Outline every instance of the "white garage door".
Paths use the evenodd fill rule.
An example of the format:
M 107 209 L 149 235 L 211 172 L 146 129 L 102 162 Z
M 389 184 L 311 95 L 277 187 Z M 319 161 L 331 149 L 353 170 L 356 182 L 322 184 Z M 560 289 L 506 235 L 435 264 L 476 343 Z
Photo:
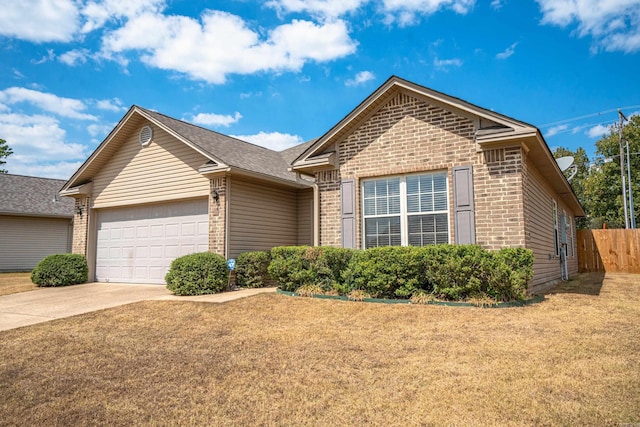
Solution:
M 179 256 L 197 252 L 202 252 L 208 250 L 208 204 L 206 199 L 193 201 L 102 210 L 98 211 L 96 265 L 96 280 L 102 282 L 139 283 L 153 283 L 162 284 L 172 261 Z

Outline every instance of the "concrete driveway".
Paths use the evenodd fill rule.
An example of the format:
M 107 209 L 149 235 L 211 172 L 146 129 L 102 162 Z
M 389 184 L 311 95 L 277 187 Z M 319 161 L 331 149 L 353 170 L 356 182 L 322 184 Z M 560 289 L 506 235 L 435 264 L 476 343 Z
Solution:
M 216 294 L 191 297 L 180 297 L 172 295 L 164 285 L 91 283 L 65 287 L 47 288 L 32 291 L 0 296 L 0 331 L 6 330 L 108 308 L 145 300 L 168 300 L 214 302 L 220 303 L 261 293 L 274 292 L 276 288 L 247 289 Z

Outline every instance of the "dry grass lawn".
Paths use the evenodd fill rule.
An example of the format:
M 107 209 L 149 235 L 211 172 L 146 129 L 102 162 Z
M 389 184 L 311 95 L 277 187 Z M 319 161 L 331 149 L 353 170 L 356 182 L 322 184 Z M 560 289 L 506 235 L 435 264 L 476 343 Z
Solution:
M 0 425 L 267 425 L 377 425 L 381 426 L 444 425 L 616 425 L 640 422 L 640 276 L 615 275 L 577 288 L 575 281 L 557 290 L 542 303 L 522 308 L 489 309 L 433 306 L 389 305 L 320 300 L 267 294 L 223 304 L 161 301 L 139 303 L 0 333 Z
M 30 275 L 32 273 L 0 273 L 0 296 L 5 295 L 39 289 L 38 287 L 31 282 Z

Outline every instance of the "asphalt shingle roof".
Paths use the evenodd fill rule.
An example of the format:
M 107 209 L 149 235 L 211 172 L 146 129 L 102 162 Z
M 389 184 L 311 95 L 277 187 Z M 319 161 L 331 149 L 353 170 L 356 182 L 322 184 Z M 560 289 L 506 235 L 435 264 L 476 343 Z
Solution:
M 74 200 L 67 197 L 60 197 L 58 193 L 64 184 L 64 180 L 51 179 L 8 174 L 0 174 L 0 213 L 39 216 L 45 216 L 72 217 L 74 212 Z
M 297 146 L 283 152 L 278 152 L 200 127 L 138 106 L 139 109 L 197 146 L 207 153 L 229 166 L 249 171 L 263 174 L 291 181 L 296 181 L 296 173 L 288 171 L 290 164 L 288 160 L 292 157 L 290 150 L 294 149 L 301 150 L 307 147 L 305 143 L 303 148 Z

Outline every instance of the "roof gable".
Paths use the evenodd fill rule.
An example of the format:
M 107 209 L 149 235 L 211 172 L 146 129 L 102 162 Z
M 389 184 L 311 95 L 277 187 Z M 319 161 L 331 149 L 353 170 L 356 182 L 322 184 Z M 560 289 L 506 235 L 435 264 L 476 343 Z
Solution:
M 325 134 L 293 161 L 293 168 L 302 167 L 307 163 L 313 163 L 313 158 L 321 154 L 325 149 L 351 132 L 361 123 L 373 115 L 399 93 L 404 92 L 410 96 L 453 112 L 478 122 L 478 128 L 485 130 L 487 134 L 518 135 L 535 133 L 536 128 L 528 124 L 477 106 L 455 97 L 421 86 L 398 77 L 393 76 L 381 86 Z
M 66 183 L 63 188 L 63 192 L 69 193 L 72 189 L 91 181 L 95 175 L 143 122 L 148 121 L 159 127 L 209 160 L 203 165 L 203 171 L 220 170 L 243 172 L 268 179 L 272 178 L 281 181 L 299 184 L 296 173 L 289 171 L 290 163 L 278 152 L 262 147 L 179 120 L 170 117 L 163 114 L 134 105 L 130 109 L 105 139 Z

